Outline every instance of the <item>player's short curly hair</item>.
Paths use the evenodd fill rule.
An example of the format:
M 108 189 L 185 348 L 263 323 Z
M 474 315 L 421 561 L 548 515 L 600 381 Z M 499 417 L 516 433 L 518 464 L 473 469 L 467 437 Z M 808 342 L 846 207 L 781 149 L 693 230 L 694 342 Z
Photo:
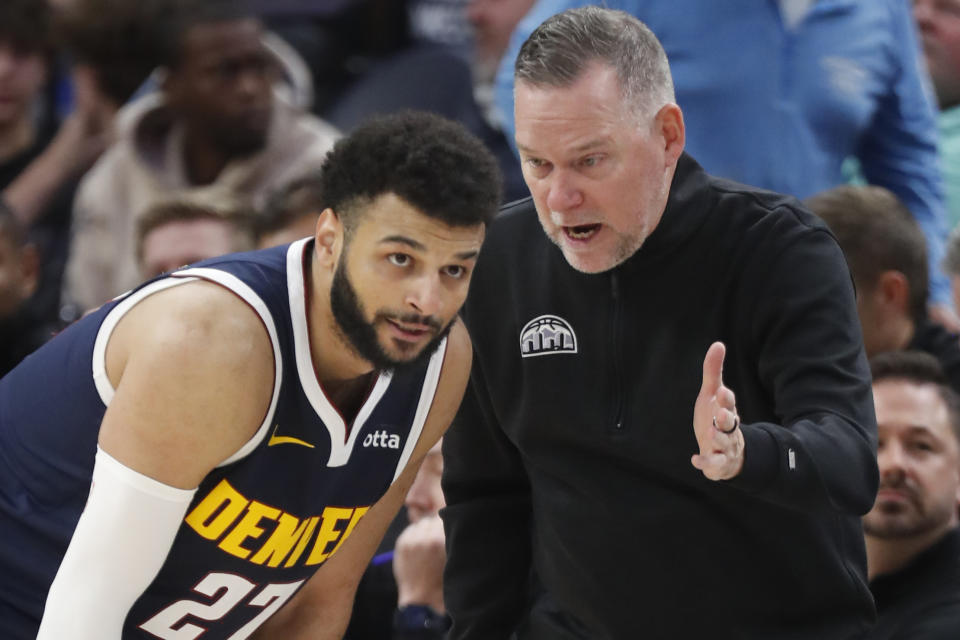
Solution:
M 392 115 L 375 117 L 362 124 L 348 136 L 338 141 L 326 157 L 321 171 L 320 184 L 323 209 L 330 208 L 338 215 L 349 233 L 355 226 L 366 204 L 383 194 L 392 193 L 426 215 L 454 227 L 464 227 L 490 223 L 496 214 L 501 198 L 501 179 L 497 162 L 481 141 L 459 124 L 437 115 L 424 112 L 408 111 Z

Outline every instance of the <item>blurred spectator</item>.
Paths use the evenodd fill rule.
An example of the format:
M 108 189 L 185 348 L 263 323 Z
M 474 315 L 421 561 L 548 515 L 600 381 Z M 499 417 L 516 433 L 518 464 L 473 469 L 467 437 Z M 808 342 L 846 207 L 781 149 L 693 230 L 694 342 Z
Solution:
M 446 505 L 440 484 L 444 464 L 439 441 L 427 455 L 405 499 L 406 513 L 409 523 L 396 538 L 393 552 L 378 554 L 365 574 L 358 588 L 352 619 L 344 640 L 441 640 L 449 627 L 444 605 L 442 573 L 446 558 L 444 533 L 439 511 Z
M 160 56 L 166 72 L 160 92 L 144 96 L 125 108 L 118 117 L 117 141 L 82 181 L 75 204 L 75 228 L 66 275 L 65 298 L 83 309 L 94 307 L 139 281 L 134 248 L 136 221 L 154 202 L 182 195 L 238 198 L 242 205 L 259 206 L 270 190 L 294 177 L 319 166 L 338 134 L 331 126 L 286 104 L 273 94 L 274 61 L 263 44 L 263 25 L 237 3 L 226 0 L 192 0 L 183 4 Z
M 940 145 L 945 186 L 949 228 L 955 228 L 960 222 L 960 0 L 913 0 L 913 11 L 920 35 L 927 66 L 935 88 L 940 108 Z
M 842 248 L 856 285 L 857 305 L 866 352 L 869 357 L 889 351 L 920 350 L 931 354 L 939 361 L 954 388 L 960 391 L 960 346 L 957 335 L 930 321 L 927 312 L 928 288 L 926 247 L 923 233 L 909 212 L 896 196 L 882 187 L 843 185 L 806 199 L 805 204 L 827 223 Z
M 509 43 L 511 33 L 522 18 L 529 12 L 535 0 L 468 0 L 466 7 L 466 16 L 473 29 L 473 55 L 472 64 L 476 98 L 488 121 L 495 127 L 499 126 L 499 122 L 494 113 L 493 96 L 493 87 L 497 69 Z
M 947 386 L 936 360 L 926 354 L 914 352 L 886 353 L 872 360 L 873 392 L 878 428 L 879 490 L 874 508 L 863 518 L 871 589 L 877 604 L 878 625 L 864 637 L 868 640 L 908 639 L 913 640 L 954 640 L 960 631 L 960 534 L 956 507 L 960 498 L 960 396 Z
M 31 303 L 39 318 L 53 320 L 59 317 L 63 272 L 68 251 L 73 199 L 77 181 L 107 146 L 113 118 L 119 106 L 131 96 L 157 64 L 157 37 L 171 12 L 171 0 L 73 0 L 55 16 L 54 37 L 70 61 L 70 66 L 46 53 L 47 68 L 65 75 L 58 81 L 71 87 L 73 108 L 54 136 L 52 128 L 38 130 L 33 146 L 0 182 L 5 198 L 23 223 L 29 225 L 30 235 L 36 242 L 43 258 L 40 288 Z M 21 38 L 30 39 L 35 47 L 42 47 L 48 40 L 50 14 L 45 3 L 34 0 L 13 0 L 0 6 L 0 31 L 9 27 Z M 45 113 L 47 122 L 53 116 L 54 106 L 47 104 L 41 108 L 42 97 L 35 85 L 28 114 Z M 32 29 L 23 23 L 23 17 L 34 16 L 35 23 Z
M 507 38 L 531 0 L 497 0 L 498 8 L 487 7 L 485 2 L 466 0 L 409 0 L 406 4 L 412 45 L 385 57 L 343 92 L 324 113 L 331 122 L 345 131 L 351 129 L 369 115 L 412 109 L 431 111 L 460 122 L 481 139 L 497 158 L 504 178 L 504 197 L 506 201 L 519 199 L 529 194 L 523 181 L 518 162 L 502 132 L 488 120 L 489 86 L 483 89 L 483 78 L 474 75 L 480 61 L 487 65 L 496 48 L 494 43 L 501 33 Z
M 288 243 L 301 238 L 314 235 L 317 220 L 322 210 L 322 183 L 317 174 L 312 174 L 297 179 L 285 186 L 269 198 L 263 213 L 258 219 L 257 230 L 257 248 L 266 248 Z
M 50 42 L 50 13 L 45 4 L 34 0 L 6 0 L 0 6 L 0 187 L 5 187 L 39 151 L 35 148 L 41 144 L 34 109 L 39 95 L 45 84 Z
M 937 154 L 936 109 L 924 81 L 916 33 L 908 4 L 902 0 L 886 0 L 825 2 L 730 0 L 718 3 L 698 0 L 608 0 L 604 6 L 625 11 L 644 21 L 662 42 L 672 66 L 677 102 L 685 114 L 687 149 L 709 173 L 803 198 L 845 182 L 841 168 L 846 157 L 857 156 L 867 181 L 895 192 L 919 222 L 928 242 L 933 319 L 960 330 L 960 322 L 950 309 L 950 287 L 940 269 L 946 232 L 942 179 Z M 540 0 L 517 27 L 498 73 L 496 103 L 510 140 L 513 134 L 513 63 L 521 43 L 545 18 L 570 7 L 591 4 L 588 0 Z
M 216 203 L 204 203 L 181 201 L 169 201 L 154 205 L 138 220 L 136 251 L 141 278 L 148 279 L 198 261 L 231 253 L 252 250 L 254 246 L 253 212 Z
M 43 266 L 41 291 L 25 304 L 33 308 L 30 315 L 51 320 L 57 317 L 60 275 L 62 271 L 63 257 L 58 258 L 56 248 L 58 243 L 65 248 L 69 213 L 69 193 L 59 196 L 59 205 L 47 208 L 31 207 L 31 202 L 19 196 L 16 186 L 22 173 L 34 163 L 48 145 L 53 135 L 47 119 L 43 117 L 43 95 L 53 54 L 51 21 L 52 15 L 46 4 L 35 0 L 11 0 L 0 3 L 0 192 L 40 252 Z M 55 184 L 44 192 L 44 200 L 58 193 Z
M 955 228 L 951 233 L 948 238 L 943 267 L 951 282 L 954 307 L 960 310 L 960 228 Z
M 8 372 L 26 356 L 45 342 L 50 336 L 49 330 L 32 314 L 30 308 L 24 304 L 35 291 L 38 282 L 39 260 L 37 250 L 27 239 L 21 224 L 6 205 L 0 199 L 0 378 Z
M 337 96 L 381 59 L 407 46 L 409 42 L 404 0 L 253 0 L 250 4 L 264 18 L 271 29 L 297 50 L 311 72 L 315 92 L 314 111 L 322 115 Z
M 73 67 L 86 70 L 93 78 L 97 90 L 110 101 L 114 111 L 130 100 L 159 63 L 169 39 L 175 37 L 177 6 L 183 0 L 140 0 L 133 2 L 126 0 L 73 0 L 61 11 L 59 23 L 64 44 L 71 56 Z

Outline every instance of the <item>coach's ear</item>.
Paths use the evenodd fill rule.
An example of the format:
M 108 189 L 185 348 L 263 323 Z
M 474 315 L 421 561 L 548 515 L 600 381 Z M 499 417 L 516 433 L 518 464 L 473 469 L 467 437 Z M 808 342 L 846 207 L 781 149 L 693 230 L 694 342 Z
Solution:
M 343 238 L 343 226 L 339 217 L 331 208 L 327 208 L 320 215 L 317 222 L 315 233 L 315 251 L 320 265 L 332 268 L 336 265 L 342 248 Z

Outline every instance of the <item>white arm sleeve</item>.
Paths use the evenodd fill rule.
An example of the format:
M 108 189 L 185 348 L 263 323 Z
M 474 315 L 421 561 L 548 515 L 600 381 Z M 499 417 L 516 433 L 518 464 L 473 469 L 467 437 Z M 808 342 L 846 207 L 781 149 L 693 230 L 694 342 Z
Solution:
M 98 447 L 89 497 L 48 595 L 37 640 L 120 640 L 125 619 L 130 608 L 153 580 L 163 564 L 196 489 L 184 490 L 168 486 L 126 467 Z

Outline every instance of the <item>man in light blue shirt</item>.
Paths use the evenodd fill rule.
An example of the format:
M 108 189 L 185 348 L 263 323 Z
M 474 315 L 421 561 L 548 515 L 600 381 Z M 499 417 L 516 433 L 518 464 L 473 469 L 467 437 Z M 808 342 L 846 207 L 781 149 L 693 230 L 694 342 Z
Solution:
M 868 181 L 890 189 L 906 204 L 924 231 L 930 249 L 932 313 L 937 320 L 951 320 L 949 283 L 940 269 L 946 231 L 942 181 L 938 157 L 936 111 L 922 66 L 908 0 L 733 0 L 606 0 L 605 6 L 626 11 L 644 21 L 662 42 L 671 64 L 678 103 L 685 115 L 688 151 L 711 173 L 803 198 L 844 182 L 840 166 L 848 156 L 857 156 Z M 496 97 L 499 114 L 512 139 L 512 65 L 520 45 L 546 17 L 572 7 L 592 4 L 582 0 L 540 0 L 516 29 L 498 75 Z

